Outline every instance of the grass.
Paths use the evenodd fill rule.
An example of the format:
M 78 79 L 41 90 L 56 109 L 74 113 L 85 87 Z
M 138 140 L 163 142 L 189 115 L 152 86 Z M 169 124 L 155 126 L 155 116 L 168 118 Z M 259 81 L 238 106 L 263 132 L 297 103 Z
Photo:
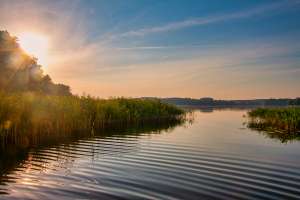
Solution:
M 248 111 L 248 116 L 250 119 L 248 126 L 252 128 L 264 129 L 282 131 L 286 133 L 299 133 L 300 129 L 300 107 L 286 107 L 282 108 L 258 108 L 249 112 Z
M 106 100 L 102 99 L 94 98 L 87 96 L 56 96 L 40 95 L 33 93 L 23 93 L 9 94 L 0 92 L 0 146 L 5 146 L 9 144 L 28 146 L 38 144 L 42 141 L 66 137 L 70 137 L 75 134 L 92 134 L 96 131 L 104 130 L 110 127 L 128 127 L 134 124 L 153 123 L 163 123 L 168 121 L 181 120 L 183 117 L 184 111 L 172 105 L 162 103 L 157 100 L 127 99 L 123 98 L 118 98 Z

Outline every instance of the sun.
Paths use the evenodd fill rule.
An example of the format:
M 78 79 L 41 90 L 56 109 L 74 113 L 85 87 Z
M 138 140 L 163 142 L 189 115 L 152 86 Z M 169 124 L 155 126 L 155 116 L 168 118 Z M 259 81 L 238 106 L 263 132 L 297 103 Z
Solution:
M 37 33 L 26 32 L 18 35 L 19 43 L 22 49 L 29 54 L 37 58 L 38 59 L 38 63 L 44 66 L 47 66 L 47 60 L 49 52 L 49 42 L 47 36 Z

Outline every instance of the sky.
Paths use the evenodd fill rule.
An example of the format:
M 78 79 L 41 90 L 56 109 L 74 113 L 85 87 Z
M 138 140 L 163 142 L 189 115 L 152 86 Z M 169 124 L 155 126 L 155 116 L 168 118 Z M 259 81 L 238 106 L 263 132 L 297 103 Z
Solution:
M 300 96 L 300 0 L 250 0 L 246 1 L 226 0 L 76 0 L 0 0 L 0 30 L 7 30 L 12 34 L 18 37 L 25 50 L 35 49 L 32 54 L 39 58 L 45 72 L 51 76 L 54 81 L 70 85 L 74 94 L 87 94 L 104 98 L 121 96 L 130 97 L 189 97 L 193 98 L 210 97 L 217 99 L 240 99 L 294 97 Z

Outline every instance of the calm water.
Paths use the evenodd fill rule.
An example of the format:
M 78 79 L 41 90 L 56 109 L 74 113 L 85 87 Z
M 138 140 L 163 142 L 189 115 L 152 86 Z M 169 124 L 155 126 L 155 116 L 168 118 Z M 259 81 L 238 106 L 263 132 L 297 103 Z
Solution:
M 124 135 L 117 134 L 109 137 L 96 137 L 74 141 L 70 143 L 26 152 L 17 159 L 10 157 L 2 159 L 2 170 L 0 176 L 0 199 L 141 199 L 296 199 L 300 199 L 300 141 L 289 140 L 284 143 L 280 140 L 247 128 L 243 126 L 245 110 L 224 110 L 220 111 L 206 112 L 195 111 L 194 116 L 194 123 L 179 126 L 166 130 Z

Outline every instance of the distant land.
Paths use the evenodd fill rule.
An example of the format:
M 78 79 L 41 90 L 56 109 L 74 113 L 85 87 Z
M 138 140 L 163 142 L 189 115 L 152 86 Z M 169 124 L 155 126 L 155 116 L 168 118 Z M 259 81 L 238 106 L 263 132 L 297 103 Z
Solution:
M 256 106 L 281 106 L 296 105 L 300 105 L 300 97 L 294 98 L 295 99 L 287 98 L 282 98 L 274 99 L 276 98 L 265 99 L 261 99 L 239 100 L 216 100 L 210 97 L 206 97 L 197 99 L 189 98 L 181 98 L 177 97 L 167 98 L 145 97 L 142 98 L 147 99 L 160 99 L 162 103 L 167 103 L 179 106 L 193 106 L 214 107 L 235 107 Z

